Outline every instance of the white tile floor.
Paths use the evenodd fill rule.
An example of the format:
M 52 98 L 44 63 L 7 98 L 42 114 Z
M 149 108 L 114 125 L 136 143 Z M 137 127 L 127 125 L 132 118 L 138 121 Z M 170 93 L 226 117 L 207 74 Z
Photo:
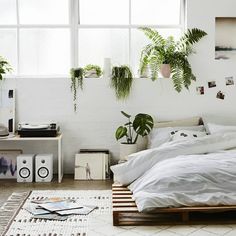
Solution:
M 148 236 L 152 235 L 163 236 L 216 236 L 236 236 L 236 225 L 218 225 L 212 226 L 204 225 L 182 226 L 139 226 L 133 227 L 135 226 L 125 227 L 114 227 L 112 224 L 112 217 L 109 213 L 109 215 L 101 215 L 91 221 L 89 228 L 88 236 L 111 236 L 115 235 L 122 236 Z

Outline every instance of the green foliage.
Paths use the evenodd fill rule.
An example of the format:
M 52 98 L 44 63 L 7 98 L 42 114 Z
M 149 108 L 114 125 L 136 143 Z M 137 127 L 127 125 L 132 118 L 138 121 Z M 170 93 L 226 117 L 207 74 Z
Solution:
M 126 137 L 126 143 L 131 144 L 135 144 L 137 141 L 139 135 L 143 137 L 149 134 L 152 129 L 154 125 L 154 123 L 153 119 L 150 115 L 146 114 L 140 113 L 136 115 L 133 121 L 131 121 L 131 115 L 130 115 L 123 111 L 120 112 L 128 119 L 128 122 L 123 125 L 118 127 L 115 133 L 116 140 L 120 140 L 121 138 Z M 135 137 L 134 133 L 135 131 L 136 135 Z
M 11 72 L 12 70 L 11 66 L 10 65 L 4 58 L 0 56 L 0 80 L 1 82 L 4 78 L 4 76 L 7 72 Z
M 112 68 L 111 85 L 111 87 L 115 90 L 116 98 L 119 100 L 123 100 L 127 99 L 130 93 L 133 81 L 133 76 L 131 71 L 128 66 L 124 65 L 122 66 L 116 66 Z
M 144 72 L 148 65 L 149 65 L 151 72 L 151 80 L 157 80 L 159 71 L 162 64 L 170 64 L 174 88 L 179 92 L 182 90 L 183 86 L 188 89 L 191 84 L 191 82 L 196 80 L 196 78 L 192 72 L 191 66 L 187 58 L 193 52 L 193 45 L 198 42 L 202 38 L 208 34 L 201 30 L 196 28 L 189 30 L 181 37 L 179 41 L 175 41 L 173 37 L 171 36 L 166 39 L 163 38 L 156 30 L 145 27 L 140 28 L 149 39 L 151 43 L 145 46 L 142 51 L 141 55 L 140 64 L 140 68 L 141 74 Z
M 79 87 L 82 91 L 83 89 L 83 84 L 84 72 L 83 68 L 72 68 L 70 71 L 71 79 L 70 77 L 71 81 L 71 90 L 73 94 L 74 111 L 76 112 L 77 110 L 77 91 Z
M 101 66 L 100 68 L 98 65 L 89 64 L 85 66 L 84 69 L 84 73 L 88 72 L 89 71 L 94 69 L 95 70 L 98 77 L 100 77 L 102 74 Z

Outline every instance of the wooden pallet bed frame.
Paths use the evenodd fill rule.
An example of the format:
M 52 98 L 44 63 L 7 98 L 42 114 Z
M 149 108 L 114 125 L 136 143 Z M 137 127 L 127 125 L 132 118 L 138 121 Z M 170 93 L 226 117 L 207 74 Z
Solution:
M 236 223 L 236 206 L 223 206 L 201 207 L 191 207 L 169 208 L 158 208 L 154 211 L 146 213 L 139 212 L 135 202 L 132 197 L 132 192 L 128 188 L 123 186 L 119 184 L 113 184 L 112 187 L 113 214 L 113 225 L 118 226 L 157 225 L 166 225 L 201 224 L 220 224 L 225 223 L 231 224 Z

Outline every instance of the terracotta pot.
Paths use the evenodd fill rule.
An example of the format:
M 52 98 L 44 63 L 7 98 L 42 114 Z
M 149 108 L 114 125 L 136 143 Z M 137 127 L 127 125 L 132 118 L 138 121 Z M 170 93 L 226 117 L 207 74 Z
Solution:
M 160 72 L 164 78 L 170 78 L 171 73 L 171 69 L 170 64 L 162 64 L 160 68 Z
M 133 144 L 121 143 L 120 146 L 120 159 L 121 161 L 126 160 L 127 160 L 127 156 L 133 153 L 137 152 L 137 144 Z

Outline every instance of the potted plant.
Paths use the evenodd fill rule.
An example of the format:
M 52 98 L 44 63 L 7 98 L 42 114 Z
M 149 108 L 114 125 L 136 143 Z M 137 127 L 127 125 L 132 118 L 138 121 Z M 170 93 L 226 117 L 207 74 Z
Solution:
M 71 78 L 71 90 L 73 94 L 74 111 L 76 112 L 77 110 L 77 90 L 79 87 L 82 91 L 83 89 L 83 84 L 84 72 L 83 68 L 72 68 L 70 71 L 71 76 L 70 80 Z
M 11 71 L 12 69 L 9 63 L 1 56 L 0 57 L 0 81 L 3 81 L 4 77 L 4 76 L 6 73 Z
M 111 86 L 115 91 L 116 98 L 119 100 L 123 100 L 127 99 L 130 93 L 133 81 L 133 76 L 131 71 L 129 67 L 125 65 L 121 65 L 123 66 L 115 66 L 112 68 L 111 85 Z
M 181 91 L 183 86 L 188 89 L 191 84 L 191 82 L 196 80 L 196 78 L 192 72 L 191 66 L 189 62 L 187 57 L 193 52 L 193 45 L 206 35 L 208 34 L 201 30 L 196 28 L 189 30 L 177 41 L 174 40 L 173 35 L 165 39 L 155 30 L 147 27 L 140 28 L 144 33 L 152 42 L 143 48 L 141 55 L 140 64 L 140 69 L 141 73 L 146 70 L 147 66 L 149 66 L 151 73 L 151 79 L 155 81 L 158 77 L 158 72 L 161 71 L 163 77 L 169 78 L 172 73 L 172 78 L 175 90 L 179 92 Z
M 118 127 L 115 133 L 115 136 L 117 141 L 123 138 L 126 138 L 126 141 L 121 143 L 120 146 L 120 160 L 126 160 L 126 158 L 129 154 L 137 152 L 137 143 L 136 145 L 139 136 L 143 137 L 149 134 L 152 129 L 154 125 L 153 119 L 150 115 L 146 114 L 140 113 L 136 115 L 133 121 L 131 119 L 131 115 L 130 115 L 123 111 L 120 112 L 128 119 L 128 122 L 123 125 Z
M 98 78 L 102 75 L 102 71 L 100 67 L 97 65 L 89 64 L 85 66 L 84 70 L 84 74 L 85 78 Z

